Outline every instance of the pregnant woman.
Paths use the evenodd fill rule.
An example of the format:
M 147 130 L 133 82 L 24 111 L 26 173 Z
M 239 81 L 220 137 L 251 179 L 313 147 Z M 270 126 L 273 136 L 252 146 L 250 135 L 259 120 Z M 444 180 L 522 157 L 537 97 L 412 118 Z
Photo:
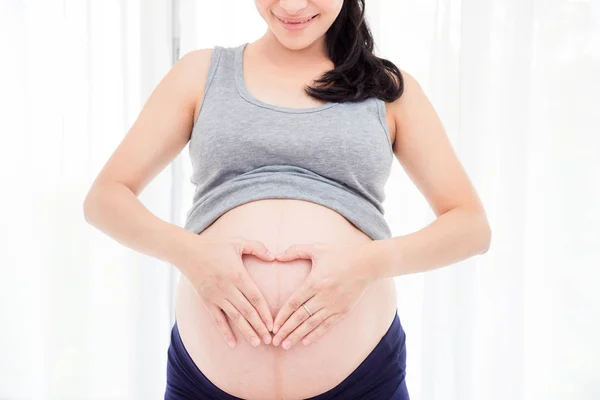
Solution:
M 168 351 L 166 399 L 342 399 L 407 400 L 405 334 L 400 323 L 393 277 L 440 267 L 488 251 L 491 233 L 482 204 L 452 149 L 439 118 L 414 78 L 389 61 L 373 55 L 373 40 L 364 17 L 364 0 L 255 0 L 257 9 L 269 28 L 256 42 L 195 50 L 182 57 L 157 86 L 135 122 L 93 184 L 83 205 L 87 221 L 128 247 L 173 264 L 181 273 L 176 298 L 176 318 Z M 183 228 L 154 217 L 137 199 L 141 191 L 188 143 L 196 191 Z M 435 211 L 438 219 L 418 232 L 393 238 L 383 216 L 384 188 L 396 157 Z

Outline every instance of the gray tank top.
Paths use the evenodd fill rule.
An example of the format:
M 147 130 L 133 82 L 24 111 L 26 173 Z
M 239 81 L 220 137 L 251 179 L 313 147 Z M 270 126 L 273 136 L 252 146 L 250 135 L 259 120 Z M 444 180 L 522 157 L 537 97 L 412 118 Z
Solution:
M 292 108 L 269 104 L 254 97 L 245 85 L 242 72 L 242 54 L 247 43 L 232 47 L 214 46 L 200 111 L 192 129 L 189 150 L 192 167 L 191 181 L 195 186 L 192 205 L 187 214 L 184 229 L 199 234 L 228 210 L 251 201 L 270 198 L 299 199 L 316 203 L 332 209 L 374 240 L 390 238 L 391 233 L 384 216 L 384 187 L 389 176 L 394 158 L 385 117 L 385 102 L 374 97 L 360 102 L 337 103 L 332 102 L 310 108 Z

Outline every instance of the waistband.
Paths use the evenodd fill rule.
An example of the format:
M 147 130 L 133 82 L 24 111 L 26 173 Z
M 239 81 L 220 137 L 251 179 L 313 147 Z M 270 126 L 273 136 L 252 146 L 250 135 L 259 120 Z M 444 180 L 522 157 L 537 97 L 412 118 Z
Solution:
M 405 385 L 406 349 L 405 344 L 405 333 L 401 325 L 397 311 L 391 325 L 375 347 L 356 369 L 340 383 L 330 390 L 304 400 L 362 399 L 408 399 L 408 397 L 394 397 L 403 386 L 403 394 L 406 390 Z M 216 400 L 246 400 L 227 393 L 212 383 L 200 370 L 193 361 L 184 346 L 179 333 L 177 322 L 174 323 L 171 334 L 171 344 L 168 350 L 167 383 L 167 392 L 164 400 L 172 400 L 184 398 L 204 398 Z
M 401 324 L 397 310 L 392 324 L 376 346 L 362 363 L 347 377 L 339 384 L 328 391 L 305 400 L 364 399 L 395 399 L 399 397 L 394 396 L 405 383 L 406 357 L 406 348 L 405 344 L 406 336 Z
M 201 399 L 228 400 L 243 400 L 224 391 L 212 383 L 199 369 L 187 351 L 182 341 L 176 321 L 171 332 L 171 343 L 168 350 L 167 379 L 167 387 L 164 400 Z

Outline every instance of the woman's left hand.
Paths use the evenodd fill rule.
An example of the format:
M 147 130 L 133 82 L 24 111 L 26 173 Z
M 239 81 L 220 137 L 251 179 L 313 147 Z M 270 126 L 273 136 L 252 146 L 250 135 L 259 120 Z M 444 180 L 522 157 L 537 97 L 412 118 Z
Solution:
M 363 294 L 367 286 L 375 280 L 372 257 L 372 241 L 363 245 L 325 244 L 327 243 L 297 244 L 291 245 L 286 251 L 276 257 L 278 261 L 288 261 L 300 258 L 312 260 L 312 269 L 303 284 L 283 305 L 274 320 L 273 331 L 275 335 L 272 342 L 276 347 L 281 343 L 286 350 L 301 340 L 305 346 L 320 337 L 334 324 L 351 311 Z M 312 313 L 312 317 L 303 306 L 304 304 Z

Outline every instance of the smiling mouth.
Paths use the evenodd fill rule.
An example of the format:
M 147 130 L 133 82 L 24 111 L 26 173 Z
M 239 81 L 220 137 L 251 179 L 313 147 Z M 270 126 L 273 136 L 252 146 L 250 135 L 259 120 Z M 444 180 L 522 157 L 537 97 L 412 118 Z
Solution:
M 315 18 L 315 17 L 319 15 L 320 14 L 317 14 L 305 20 L 296 22 L 292 21 L 286 21 L 285 19 L 279 18 L 279 17 L 275 15 L 276 18 L 280 21 L 287 24 L 298 25 L 300 25 L 308 22 Z

